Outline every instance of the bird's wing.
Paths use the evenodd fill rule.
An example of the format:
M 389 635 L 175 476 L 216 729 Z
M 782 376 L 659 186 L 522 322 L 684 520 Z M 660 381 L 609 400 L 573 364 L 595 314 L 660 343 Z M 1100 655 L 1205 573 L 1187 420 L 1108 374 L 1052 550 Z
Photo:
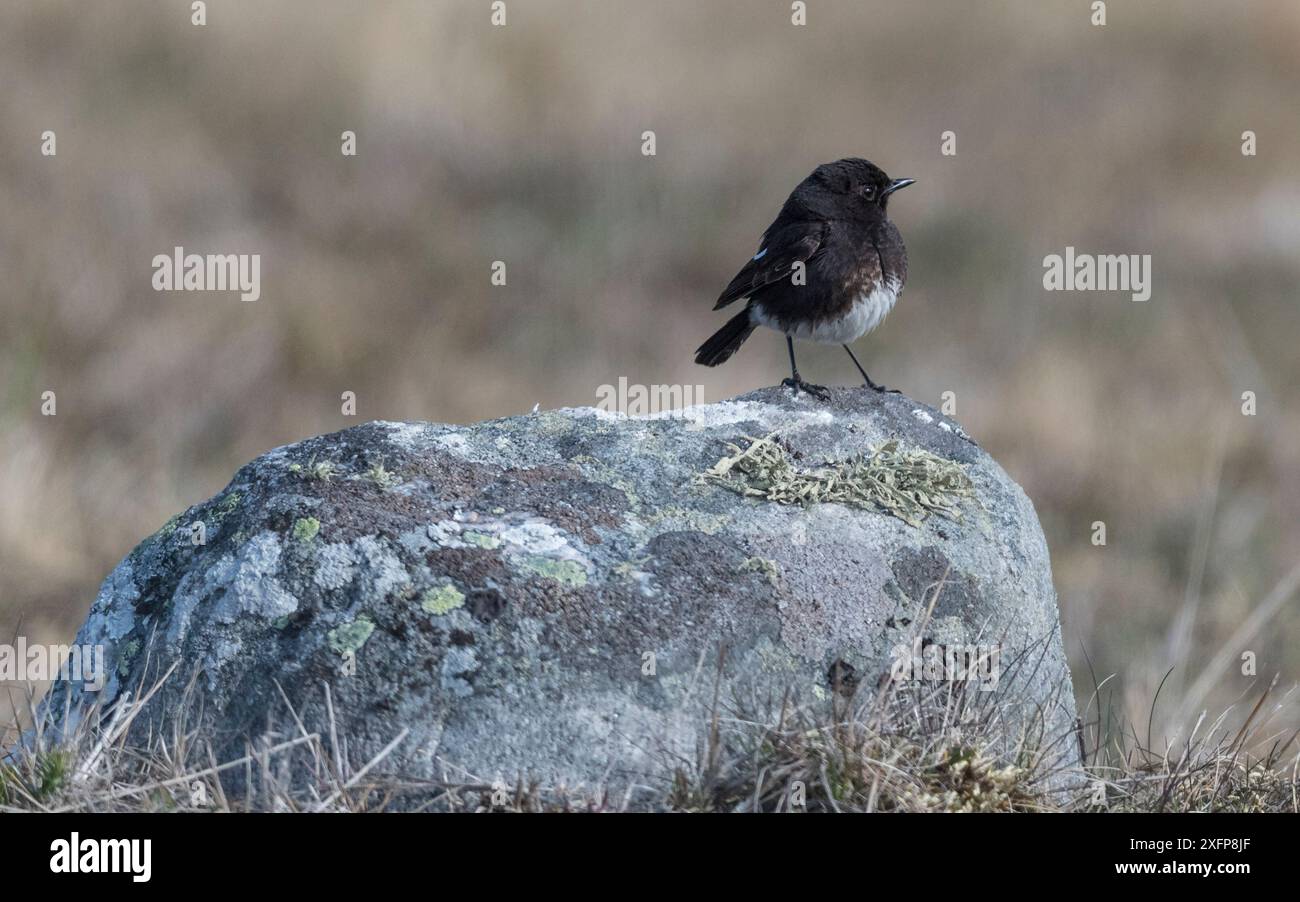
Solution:
M 777 231 L 765 235 L 763 247 L 740 271 L 723 291 L 713 309 L 717 310 L 739 299 L 748 297 L 760 288 L 790 277 L 796 262 L 807 263 L 823 250 L 829 227 L 827 223 L 794 222 Z

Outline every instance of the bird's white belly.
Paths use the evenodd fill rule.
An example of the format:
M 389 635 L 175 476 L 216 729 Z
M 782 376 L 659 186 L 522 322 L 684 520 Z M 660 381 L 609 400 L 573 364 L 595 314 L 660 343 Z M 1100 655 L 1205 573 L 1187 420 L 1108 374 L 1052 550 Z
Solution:
M 752 318 L 754 322 L 803 340 L 831 344 L 847 344 L 861 337 L 879 326 L 896 302 L 901 286 L 897 279 L 890 279 L 880 287 L 868 293 L 859 294 L 848 312 L 841 317 L 823 320 L 817 323 L 802 322 L 785 325 L 767 314 L 760 304 L 755 304 L 752 309 Z

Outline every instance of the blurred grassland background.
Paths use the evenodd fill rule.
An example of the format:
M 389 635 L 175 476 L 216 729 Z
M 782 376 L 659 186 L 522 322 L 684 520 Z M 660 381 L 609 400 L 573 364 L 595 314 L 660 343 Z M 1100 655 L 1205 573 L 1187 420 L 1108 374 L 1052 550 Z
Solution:
M 700 384 L 714 401 L 785 376 L 784 343 L 762 331 L 718 371 L 693 366 L 692 350 L 725 319 L 709 309 L 794 185 L 820 162 L 857 154 L 919 181 L 890 205 L 912 258 L 907 293 L 883 327 L 857 346 L 871 375 L 931 405 L 955 390 L 958 421 L 1027 489 L 1051 546 L 1068 651 L 1083 700 L 1091 693 L 1085 650 L 1100 677 L 1113 672 L 1121 712 L 1143 724 L 1161 676 L 1175 667 L 1156 713 L 1157 736 L 1188 727 L 1201 708 L 1222 709 L 1251 687 L 1236 658 L 1253 650 L 1261 678 L 1300 676 L 1300 612 L 1293 592 L 1300 552 L 1300 353 L 1300 3 L 1112 0 L 1105 28 L 1093 27 L 1085 0 L 811 2 L 806 27 L 792 27 L 786 1 L 508 2 L 508 26 L 492 28 L 488 1 L 403 3 L 209 1 L 207 26 L 191 26 L 189 2 L 5 2 L 0 19 L 0 640 L 70 641 L 107 572 L 173 514 L 217 492 L 241 464 L 272 447 L 372 419 L 467 421 L 592 402 L 601 383 Z M 195 253 L 261 253 L 262 299 L 242 304 L 234 294 L 153 292 L 151 258 L 180 245 Z M 1044 292 L 1042 258 L 1070 245 L 1085 253 L 1152 254 L 1154 296 L 1140 305 L 1124 293 Z M 803 348 L 800 368 L 812 381 L 853 384 L 856 374 L 840 349 Z M 1275 611 L 1249 636 L 1233 634 L 1272 592 Z M 357 131 L 359 156 L 340 155 L 340 132 Z M 490 286 L 491 261 L 507 261 L 508 286 Z M 58 416 L 40 417 L 42 391 L 57 391 Z M 357 392 L 358 417 L 340 415 L 340 393 Z M 57 157 L 38 154 L 45 129 L 57 132 Z M 1239 152 L 1245 129 L 1258 132 L 1258 157 Z M 642 131 L 657 133 L 657 156 L 640 155 Z M 957 156 L 939 154 L 943 131 L 956 132 Z M 1107 523 L 1107 547 L 1089 543 L 1095 520 Z M 1245 390 L 1257 392 L 1258 416 L 1241 415 Z

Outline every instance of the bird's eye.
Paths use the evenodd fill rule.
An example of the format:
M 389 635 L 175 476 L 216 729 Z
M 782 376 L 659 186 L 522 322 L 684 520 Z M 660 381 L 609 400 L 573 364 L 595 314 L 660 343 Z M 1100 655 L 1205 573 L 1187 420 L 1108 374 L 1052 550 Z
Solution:
M 874 199 L 876 191 L 874 185 L 867 184 L 862 190 L 864 197 L 869 200 Z

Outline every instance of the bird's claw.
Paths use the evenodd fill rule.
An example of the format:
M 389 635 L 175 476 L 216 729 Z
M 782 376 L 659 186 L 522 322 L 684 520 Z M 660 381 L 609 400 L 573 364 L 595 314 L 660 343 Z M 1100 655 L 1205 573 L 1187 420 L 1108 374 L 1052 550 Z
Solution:
M 824 401 L 830 400 L 830 392 L 826 387 L 818 385 L 807 383 L 802 380 L 791 378 L 787 378 L 782 381 L 782 386 L 789 387 L 793 389 L 797 395 L 801 391 L 811 395 L 819 400 Z

